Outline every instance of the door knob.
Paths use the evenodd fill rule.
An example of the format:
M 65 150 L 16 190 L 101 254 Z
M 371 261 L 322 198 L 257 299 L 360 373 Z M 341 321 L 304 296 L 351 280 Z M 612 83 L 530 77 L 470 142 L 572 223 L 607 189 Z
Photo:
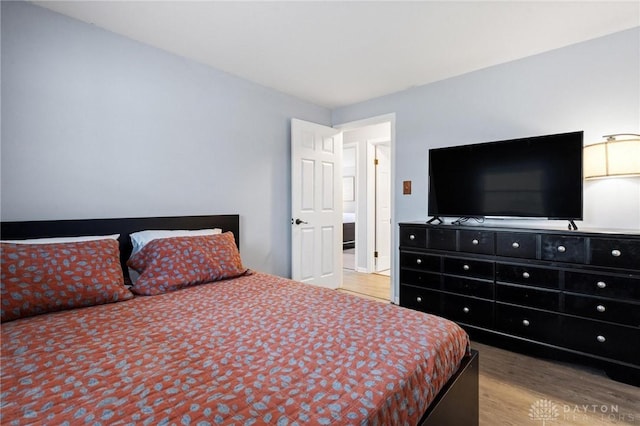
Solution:
M 298 225 L 303 224 L 307 224 L 309 223 L 298 218 L 295 219 L 295 224 Z

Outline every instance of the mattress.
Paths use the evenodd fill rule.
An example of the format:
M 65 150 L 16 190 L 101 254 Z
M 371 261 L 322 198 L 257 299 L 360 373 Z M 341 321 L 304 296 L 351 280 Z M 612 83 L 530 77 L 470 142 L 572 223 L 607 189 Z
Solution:
M 469 351 L 468 335 L 452 321 L 385 303 L 372 301 L 262 273 L 252 275 L 191 287 L 155 296 L 139 297 L 121 302 L 45 314 L 2 323 L 1 420 L 2 425 L 82 423 L 125 424 L 414 424 Z

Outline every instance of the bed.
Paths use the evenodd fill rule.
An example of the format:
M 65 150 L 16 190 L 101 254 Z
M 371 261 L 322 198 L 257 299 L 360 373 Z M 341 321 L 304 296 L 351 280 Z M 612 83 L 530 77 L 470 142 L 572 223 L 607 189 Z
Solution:
M 355 248 L 355 213 L 343 212 L 343 250 Z
M 130 259 L 151 257 L 152 245 L 168 258 L 166 248 L 184 247 L 195 242 L 220 244 L 226 270 L 237 275 L 148 295 L 125 296 L 94 305 L 37 314 L 3 321 L 1 333 L 2 355 L 0 420 L 2 424 L 88 423 L 121 424 L 376 424 L 478 425 L 478 355 L 469 349 L 468 335 L 455 324 L 442 318 L 301 283 L 263 273 L 228 266 L 242 261 L 232 255 L 239 240 L 239 219 L 237 215 L 160 218 L 108 219 L 69 221 L 2 222 L 2 239 L 120 234 L 117 242 L 94 243 L 117 246 L 123 283 L 129 277 L 127 261 L 133 249 L 129 236 L 135 230 L 219 228 L 219 235 L 155 240 Z M 12 250 L 31 250 L 3 244 L 3 292 Z M 234 249 L 221 245 L 223 237 Z M 152 262 L 149 271 L 159 266 Z

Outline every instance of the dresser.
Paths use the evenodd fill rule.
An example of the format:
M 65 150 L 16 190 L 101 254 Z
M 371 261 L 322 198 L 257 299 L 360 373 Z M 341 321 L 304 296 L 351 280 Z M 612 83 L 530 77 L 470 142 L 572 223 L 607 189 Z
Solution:
M 421 223 L 400 223 L 400 306 L 431 313 L 456 321 L 475 339 L 525 353 L 589 365 L 602 369 L 613 379 L 640 386 L 640 233 L 613 233 L 477 226 L 429 225 Z

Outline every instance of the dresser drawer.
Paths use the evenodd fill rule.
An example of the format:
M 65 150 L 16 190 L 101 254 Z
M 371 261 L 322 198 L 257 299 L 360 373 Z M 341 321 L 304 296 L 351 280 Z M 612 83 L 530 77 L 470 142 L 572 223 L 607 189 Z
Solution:
M 496 253 L 501 256 L 536 259 L 537 249 L 537 234 L 531 233 L 498 232 L 496 235 Z
M 585 238 L 581 237 L 558 235 L 543 235 L 541 239 L 541 258 L 544 260 L 575 263 L 584 263 L 586 258 Z
M 493 289 L 494 285 L 492 281 L 487 281 L 449 276 L 445 276 L 442 290 L 449 292 L 472 296 L 489 299 L 493 299 Z
M 399 299 L 402 306 L 441 316 L 457 322 L 469 331 L 518 343 L 549 349 L 550 356 L 556 352 L 576 355 L 575 360 L 590 360 L 593 365 L 605 369 L 611 376 L 637 385 L 637 373 L 640 369 L 640 234 L 591 231 L 551 230 L 528 228 L 435 224 L 400 223 Z
M 569 317 L 564 317 L 562 331 L 563 345 L 572 349 L 583 351 L 595 355 L 623 361 L 640 366 L 640 329 L 631 327 L 610 324 L 602 322 L 591 320 Z
M 440 256 L 430 255 L 425 254 L 421 253 L 407 252 L 402 252 L 400 258 L 400 266 L 406 268 L 410 268 L 434 272 L 440 272 L 441 266 L 440 268 L 441 260 Z
M 427 248 L 426 239 L 426 229 L 422 227 L 401 226 L 400 231 L 400 246 L 407 247 Z
M 557 270 L 535 267 L 527 265 L 517 265 L 496 263 L 496 281 L 550 288 L 559 288 L 559 273 Z
M 596 265 L 640 270 L 640 240 L 613 239 L 597 238 L 591 238 L 591 264 Z
M 493 279 L 494 273 L 494 262 L 476 260 L 453 258 L 444 258 L 444 273 L 478 278 Z
M 475 298 L 462 296 L 458 296 L 447 294 L 443 294 L 442 299 L 443 306 L 442 315 L 446 318 L 469 325 L 481 327 L 491 327 L 493 324 L 493 302 Z
M 463 252 L 493 255 L 495 252 L 495 233 L 490 231 L 462 230 L 459 233 L 459 251 Z
M 606 321 L 638 327 L 640 327 L 640 305 L 590 296 L 578 295 L 567 293 L 565 296 L 564 312 L 568 314 Z
M 548 310 L 553 311 L 559 310 L 560 304 L 560 291 L 548 290 L 526 286 L 516 286 L 512 285 L 496 284 L 496 300 L 502 302 Z
M 441 293 L 428 290 L 404 285 L 400 285 L 400 305 L 409 308 L 438 315 L 442 315 L 441 306 Z
M 557 344 L 560 340 L 560 316 L 556 314 L 518 307 L 497 303 L 496 306 L 495 318 L 496 328 L 501 331 L 514 335 L 553 344 Z
M 574 292 L 590 294 L 598 296 L 640 301 L 640 278 L 588 273 L 567 271 L 565 274 L 565 289 Z
M 441 275 L 437 273 L 429 272 L 423 272 L 412 270 L 405 269 L 401 269 L 400 276 L 400 283 L 419 287 L 435 289 L 440 289 L 441 285 Z
M 456 231 L 449 229 L 428 229 L 428 248 L 439 250 L 456 251 Z

